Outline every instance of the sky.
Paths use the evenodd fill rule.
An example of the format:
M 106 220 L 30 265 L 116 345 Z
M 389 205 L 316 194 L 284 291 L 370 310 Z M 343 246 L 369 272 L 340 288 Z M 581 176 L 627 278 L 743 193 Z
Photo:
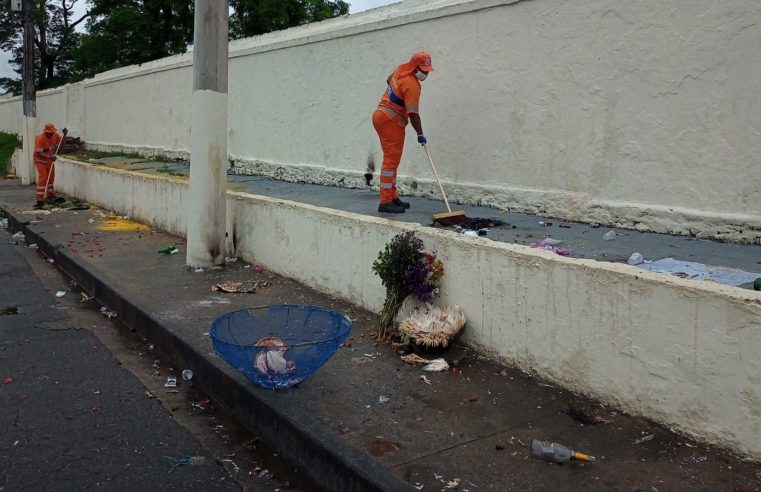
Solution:
M 401 0 L 347 0 L 350 4 L 350 14 L 354 14 L 366 10 L 386 5 L 399 1 Z M 9 61 L 10 57 L 9 53 L 0 51 L 0 77 L 11 77 L 16 78 L 17 74 L 13 71 Z M 85 0 L 80 0 L 75 7 L 75 12 L 79 13 L 80 10 L 84 14 L 86 7 Z

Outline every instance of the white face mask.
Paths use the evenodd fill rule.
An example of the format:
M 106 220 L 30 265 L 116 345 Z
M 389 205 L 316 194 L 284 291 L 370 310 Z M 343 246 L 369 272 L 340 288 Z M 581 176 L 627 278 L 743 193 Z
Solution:
M 428 75 L 428 73 L 418 70 L 415 75 L 418 79 L 418 80 L 422 81 L 426 79 Z

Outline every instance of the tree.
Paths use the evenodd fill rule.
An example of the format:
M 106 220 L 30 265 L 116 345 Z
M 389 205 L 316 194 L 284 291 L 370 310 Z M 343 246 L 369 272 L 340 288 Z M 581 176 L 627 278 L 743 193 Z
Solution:
M 230 20 L 230 34 L 232 38 L 238 38 L 257 35 L 323 20 L 347 14 L 349 9 L 349 3 L 340 0 L 230 0 L 230 4 L 234 10 Z
M 89 17 L 89 11 L 75 19 L 73 13 L 74 5 L 83 0 L 35 0 L 34 22 L 35 26 L 35 82 L 38 90 L 56 86 L 66 82 L 70 79 L 73 54 L 79 46 L 79 35 L 74 29 Z M 10 12 L 2 10 L 0 15 L 0 50 L 12 53 L 11 63 L 17 73 L 22 74 L 23 34 L 20 12 Z M 20 81 L 6 78 L 0 80 L 0 85 L 10 90 L 20 90 Z
M 187 48 L 193 37 L 193 2 L 188 0 L 91 0 L 91 17 L 87 25 L 88 32 L 82 36 L 81 45 L 75 56 L 75 72 L 78 77 L 89 77 L 101 72 L 128 65 L 138 64 L 172 55 L 186 52 Z

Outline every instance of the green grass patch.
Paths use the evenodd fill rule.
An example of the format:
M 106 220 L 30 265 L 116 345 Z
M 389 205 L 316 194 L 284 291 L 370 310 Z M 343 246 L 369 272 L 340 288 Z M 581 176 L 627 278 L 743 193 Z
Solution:
M 22 142 L 16 135 L 0 132 L 0 176 L 6 176 L 11 157 L 15 149 L 22 147 Z

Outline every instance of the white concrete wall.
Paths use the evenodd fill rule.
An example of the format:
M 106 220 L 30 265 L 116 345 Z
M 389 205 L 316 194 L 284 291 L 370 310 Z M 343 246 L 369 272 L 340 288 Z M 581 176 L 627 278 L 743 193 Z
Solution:
M 237 248 L 236 255 L 264 264 L 268 269 L 376 311 L 381 309 L 385 292 L 370 266 L 386 242 L 401 230 L 414 230 L 443 260 L 446 271 L 440 302 L 461 304 L 469 321 L 465 341 L 504 361 L 554 380 L 572 390 L 588 394 L 631 412 L 651 418 L 679 430 L 761 460 L 761 293 L 655 274 L 626 265 L 568 258 L 522 246 L 463 236 L 446 231 L 237 192 L 228 192 L 228 231 Z M 57 186 L 60 190 L 177 234 L 184 234 L 188 180 L 154 176 L 59 160 Z
M 642 0 L 634 2 L 534 0 L 410 0 L 377 10 L 232 43 L 230 51 L 229 151 L 238 161 L 238 172 L 260 172 L 284 178 L 358 186 L 370 155 L 380 167 L 380 150 L 369 119 L 383 90 L 386 75 L 418 48 L 431 51 L 436 71 L 424 84 L 421 111 L 431 150 L 454 198 L 469 203 L 490 204 L 581 221 L 610 223 L 617 226 L 754 242 L 761 242 L 761 212 L 754 206 L 761 175 L 757 157 L 761 152 L 761 82 L 761 2 L 754 0 Z M 190 129 L 191 56 L 185 55 L 104 73 L 82 83 L 83 139 L 102 148 L 140 148 L 145 151 L 188 152 Z M 425 161 L 410 132 L 401 169 L 404 183 L 419 183 L 416 193 L 435 194 Z M 0 129 L 18 124 L 8 106 L 19 102 L 0 101 Z M 47 115 L 47 98 L 40 98 L 40 113 Z

